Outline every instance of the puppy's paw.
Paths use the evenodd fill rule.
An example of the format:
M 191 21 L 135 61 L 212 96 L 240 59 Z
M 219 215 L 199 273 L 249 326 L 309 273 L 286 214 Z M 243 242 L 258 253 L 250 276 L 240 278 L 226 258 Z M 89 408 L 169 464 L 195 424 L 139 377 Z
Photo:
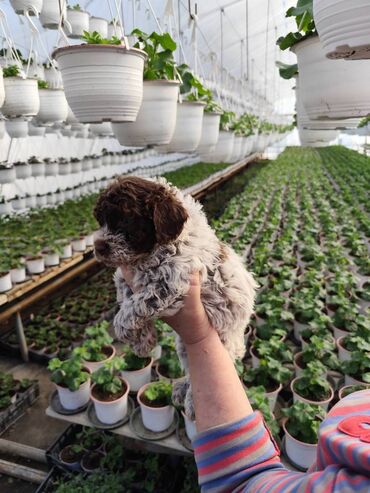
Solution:
M 195 411 L 194 407 L 192 391 L 191 386 L 190 385 L 189 387 L 186 394 L 184 406 L 184 410 L 186 415 L 193 421 L 195 421 Z
M 188 377 L 184 377 L 182 380 L 175 383 L 173 388 L 172 397 L 173 404 L 178 407 L 180 407 L 184 406 L 185 399 L 190 383 Z

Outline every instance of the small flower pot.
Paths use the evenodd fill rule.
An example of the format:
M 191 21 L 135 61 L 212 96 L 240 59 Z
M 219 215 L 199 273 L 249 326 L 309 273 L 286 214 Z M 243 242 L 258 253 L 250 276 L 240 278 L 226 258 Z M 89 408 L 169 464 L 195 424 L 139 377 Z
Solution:
M 92 16 L 89 20 L 89 32 L 98 32 L 101 36 L 103 38 L 107 38 L 108 34 L 108 22 L 106 19 Z
M 254 368 L 258 368 L 260 365 L 260 359 L 256 354 L 254 347 L 252 346 L 249 351 L 251 357 L 252 363 L 252 367 Z
M 31 163 L 32 176 L 35 177 L 44 176 L 45 174 L 45 163 L 43 162 L 39 162 L 41 163 Z
M 282 389 L 282 385 L 280 383 L 279 386 L 274 390 L 265 392 L 267 398 L 269 402 L 269 406 L 272 413 L 273 412 L 276 406 L 277 399 L 279 394 Z
M 200 142 L 197 148 L 197 154 L 204 155 L 214 150 L 217 144 L 219 137 L 219 126 L 221 117 L 219 113 L 213 113 L 205 112 L 203 119 L 201 137 Z
M 85 172 L 90 171 L 93 167 L 93 163 L 92 159 L 84 159 L 82 162 L 82 171 Z
M 166 376 L 161 373 L 159 368 L 159 364 L 158 363 L 155 367 L 155 372 L 159 380 L 161 380 L 169 382 L 173 384 L 183 380 L 184 376 L 183 376 L 176 378 L 171 378 Z
M 75 456 L 77 455 L 72 452 L 72 445 L 68 445 L 61 450 L 59 454 L 59 461 L 68 469 L 72 471 L 80 471 L 80 462 L 83 455 L 82 451 L 81 455 Z
M 51 253 L 45 253 L 44 258 L 45 266 L 47 267 L 51 267 L 56 266 L 60 264 L 60 258 L 58 253 L 49 252 Z
M 84 406 L 89 402 L 90 398 L 90 388 L 91 380 L 89 379 L 83 383 L 77 391 L 71 391 L 67 388 L 57 385 L 57 389 L 59 397 L 60 402 L 63 408 L 67 410 L 75 410 L 80 408 Z
M 67 175 L 71 174 L 71 163 L 69 162 L 65 163 L 59 163 L 59 174 L 62 175 Z
M 10 0 L 10 2 L 13 8 L 17 14 L 23 14 L 27 11 L 31 16 L 35 15 L 34 11 L 29 7 L 33 7 L 37 12 L 39 14 L 42 8 L 43 2 L 43 0 Z
M 110 345 L 103 347 L 103 351 L 107 356 L 107 358 L 101 361 L 97 362 L 83 361 L 84 366 L 90 370 L 93 373 L 99 369 L 101 367 L 108 361 L 109 361 L 115 356 L 116 352 L 114 346 Z
M 87 247 L 92 247 L 94 244 L 94 234 L 92 233 L 93 234 L 86 235 L 85 238 L 85 242 Z
M 289 459 L 295 464 L 304 469 L 308 469 L 315 462 L 316 458 L 317 448 L 317 444 L 310 444 L 300 441 L 296 439 L 287 431 L 286 427 L 286 423 L 283 423 L 283 427 L 285 434 L 285 447 L 286 453 Z
M 181 411 L 184 420 L 186 433 L 191 443 L 196 436 L 197 434 L 196 422 L 187 417 L 187 415 L 183 412 L 185 411 Z
M 14 166 L 1 166 L 0 169 L 0 185 L 5 184 L 13 183 L 16 179 L 16 170 Z
M 11 201 L 13 209 L 18 210 L 24 210 L 26 207 L 26 201 L 24 197 L 20 197 L 15 199 L 14 199 Z
M 5 124 L 6 130 L 10 138 L 14 139 L 21 138 L 26 138 L 28 135 L 28 121 L 23 118 L 13 118 L 11 119 L 6 121 Z
M 345 336 L 351 335 L 349 334 L 351 333 L 342 329 L 336 328 L 338 327 L 333 326 L 333 332 L 335 341 L 337 341 L 341 338 Z
M 89 16 L 88 12 L 81 10 L 67 9 L 67 20 L 72 28 L 72 32 L 68 34 L 69 38 L 78 39 L 83 35 L 84 31 L 89 31 Z
M 37 115 L 37 120 L 43 124 L 49 124 L 57 122 L 62 122 L 66 120 L 68 113 L 68 105 L 63 89 L 51 89 L 39 89 L 40 105 L 40 109 Z
M 37 203 L 36 196 L 32 195 L 33 196 L 27 196 L 25 197 L 26 207 L 30 209 L 37 207 Z
M 363 383 L 363 384 L 350 385 L 346 385 L 340 388 L 338 393 L 339 399 L 340 400 L 344 398 L 348 395 L 353 392 L 357 392 L 362 390 L 366 390 L 370 388 L 370 385 L 368 384 Z M 359 388 L 355 390 L 354 387 L 361 387 L 361 389 Z
M 204 103 L 191 101 L 185 101 L 182 103 L 177 103 L 177 109 L 176 124 L 173 136 L 169 144 L 162 149 L 165 152 L 169 152 L 173 153 L 177 152 L 181 153 L 186 152 L 192 152 L 196 150 L 200 142 L 201 137 L 204 109 Z
M 23 79 L 20 77 L 9 77 L 4 79 L 5 97 L 5 101 L 1 111 L 5 117 L 35 116 L 39 112 L 40 104 L 37 80 L 33 79 Z M 28 135 L 28 122 L 25 121 L 27 129 L 26 135 Z
M 5 203 L 0 203 L 0 215 L 8 215 L 12 213 L 13 211 L 13 210 L 12 206 L 10 202 L 3 202 Z
M 82 458 L 80 465 L 83 471 L 89 474 L 96 472 L 94 473 L 96 473 L 101 470 L 101 463 L 104 457 L 103 453 L 99 451 L 94 451 L 84 455 Z
M 116 423 L 124 418 L 127 414 L 128 402 L 128 397 L 130 388 L 129 383 L 122 379 L 124 386 L 123 393 L 118 398 L 111 401 L 106 401 L 102 400 L 102 396 L 98 392 L 96 384 L 92 386 L 91 391 L 91 400 L 93 401 L 96 415 L 100 422 L 107 424 L 112 424 Z
M 233 132 L 223 131 L 219 131 L 219 139 L 213 151 L 206 154 L 201 154 L 201 159 L 205 162 L 219 163 L 222 162 L 228 162 L 232 155 L 234 146 L 234 140 L 235 136 Z
M 293 401 L 295 402 L 299 401 L 305 403 L 305 404 L 316 405 L 320 407 L 324 410 L 327 411 L 330 403 L 333 399 L 334 397 L 334 392 L 332 388 L 330 390 L 330 397 L 323 401 L 313 401 L 305 398 L 301 396 L 294 390 L 294 386 L 298 378 L 295 378 L 291 383 L 290 387 L 291 391 L 293 394 Z
M 0 272 L 0 293 L 3 293 L 9 291 L 12 287 L 11 275 L 10 272 Z
M 161 432 L 169 428 L 173 421 L 175 408 L 171 404 L 163 407 L 151 407 L 146 404 L 142 401 L 142 395 L 144 391 L 145 391 L 149 384 L 145 384 L 139 391 L 137 396 L 137 400 L 140 406 L 141 410 L 143 423 L 146 428 L 151 431 L 156 432 Z
M 34 257 L 27 257 L 26 260 L 26 266 L 28 273 L 32 275 L 35 274 L 39 274 L 43 272 L 44 272 L 45 268 L 44 257 L 40 256 L 36 256 Z
M 86 242 L 84 237 L 81 238 L 75 239 L 74 238 L 71 242 L 73 251 L 76 252 L 84 252 L 86 249 Z
M 346 336 L 341 336 L 336 342 L 336 344 L 338 349 L 338 353 L 339 361 L 343 362 L 348 361 L 350 361 L 352 356 L 352 352 L 349 351 L 343 346 L 343 342 Z
M 296 378 L 300 378 L 301 377 L 304 370 L 303 366 L 302 365 L 302 359 L 301 361 L 302 356 L 302 352 L 298 352 L 300 353 L 295 354 L 294 359 L 294 365 Z
M 24 179 L 29 178 L 32 174 L 31 166 L 27 163 L 21 163 L 23 164 L 19 164 L 15 165 L 16 179 Z
M 345 386 L 354 385 L 359 385 L 366 384 L 366 382 L 364 382 L 354 377 L 349 375 L 345 375 Z
M 130 370 L 125 370 L 121 372 L 121 376 L 128 382 L 130 386 L 130 390 L 133 392 L 137 392 L 146 384 L 150 383 L 151 379 L 151 371 L 154 359 L 150 358 L 148 365 L 143 368 L 139 370 L 129 371 Z
M 47 199 L 47 204 L 50 205 L 55 205 L 56 203 L 56 197 L 54 193 L 49 193 L 46 195 Z
M 43 0 L 43 4 L 42 9 L 40 15 L 40 21 L 43 27 L 47 29 L 52 29 L 57 30 L 59 27 L 60 17 L 62 13 L 62 15 L 65 20 L 67 14 L 66 6 L 66 2 L 61 2 L 58 0 Z M 55 70 L 51 68 L 51 69 L 45 71 L 53 72 Z M 49 87 L 54 87 L 49 82 Z M 59 10 L 62 9 L 62 12 Z
M 50 162 L 45 164 L 45 176 L 54 176 L 58 175 L 59 171 L 59 163 L 57 162 Z
M 21 267 L 19 268 L 13 269 L 10 271 L 11 279 L 13 284 L 18 284 L 24 282 L 26 279 L 26 271 L 25 267 Z

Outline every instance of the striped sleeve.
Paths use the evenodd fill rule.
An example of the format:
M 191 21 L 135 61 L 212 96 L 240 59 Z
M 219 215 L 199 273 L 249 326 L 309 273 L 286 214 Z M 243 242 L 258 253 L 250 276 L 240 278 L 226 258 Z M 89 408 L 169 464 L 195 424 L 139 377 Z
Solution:
M 349 469 L 333 465 L 328 467 L 324 470 L 311 473 L 302 473 L 289 471 L 281 463 L 278 449 L 259 412 L 257 412 L 237 422 L 211 429 L 198 435 L 193 443 L 199 478 L 202 493 L 347 493 L 356 491 L 356 493 L 370 493 L 370 480 L 368 476 L 359 475 Z

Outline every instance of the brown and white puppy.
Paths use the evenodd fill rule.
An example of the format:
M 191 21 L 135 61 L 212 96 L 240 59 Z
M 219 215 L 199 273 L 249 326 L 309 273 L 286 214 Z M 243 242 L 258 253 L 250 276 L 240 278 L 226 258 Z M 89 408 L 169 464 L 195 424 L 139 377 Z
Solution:
M 201 271 L 201 296 L 207 315 L 233 360 L 243 357 L 245 352 L 244 332 L 253 311 L 256 284 L 251 274 L 246 271 L 242 261 L 233 250 L 218 239 L 208 223 L 201 205 L 189 195 L 184 196 L 182 192 L 162 179 L 148 180 L 136 177 L 119 177 L 99 196 L 94 213 L 101 227 L 95 238 L 95 252 L 98 259 L 109 266 L 118 267 L 125 263 L 134 270 L 134 294 L 124 280 L 119 268 L 116 272 L 115 279 L 120 309 L 115 318 L 114 324 L 117 337 L 130 345 L 137 355 L 147 356 L 157 343 L 153 320 L 161 317 L 174 315 L 183 305 L 184 297 L 189 288 L 189 274 L 194 271 Z M 185 411 L 190 416 L 194 416 L 190 386 L 187 378 L 174 388 L 174 400 L 180 405 L 185 399 Z M 185 347 L 177 336 L 176 346 L 181 363 L 187 374 L 188 368 Z

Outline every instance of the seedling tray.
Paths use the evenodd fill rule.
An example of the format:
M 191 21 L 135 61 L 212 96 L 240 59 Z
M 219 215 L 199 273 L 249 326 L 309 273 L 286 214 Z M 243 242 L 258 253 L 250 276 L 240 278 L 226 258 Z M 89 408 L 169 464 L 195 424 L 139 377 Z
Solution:
M 36 380 L 25 392 L 18 394 L 17 399 L 7 410 L 0 414 L 0 435 L 3 433 L 22 416 L 24 415 L 26 411 L 37 399 L 39 395 L 39 385 Z

